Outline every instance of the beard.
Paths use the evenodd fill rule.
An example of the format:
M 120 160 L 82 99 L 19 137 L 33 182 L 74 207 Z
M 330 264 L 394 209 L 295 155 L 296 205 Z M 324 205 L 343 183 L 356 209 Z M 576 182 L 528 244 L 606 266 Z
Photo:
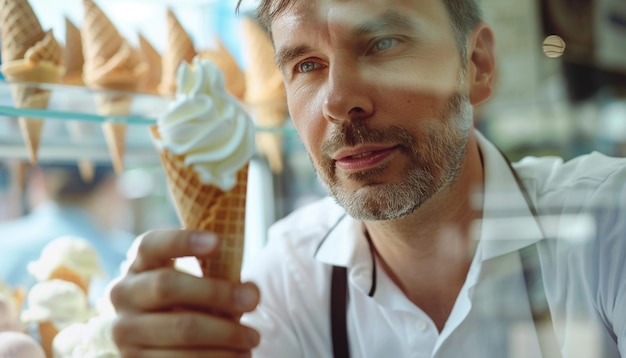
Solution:
M 321 159 L 316 171 L 336 201 L 355 219 L 368 221 L 397 219 L 412 213 L 442 189 L 454 182 L 458 177 L 461 170 L 472 123 L 472 110 L 467 96 L 457 91 L 448 101 L 435 121 L 431 120 L 420 138 L 416 138 L 407 130 L 399 126 L 391 126 L 379 129 L 370 128 L 366 121 L 347 121 L 344 125 L 335 127 L 328 140 L 322 144 Z M 397 148 L 409 158 L 408 164 L 403 169 L 400 181 L 392 183 L 380 183 L 378 176 L 388 167 L 384 165 L 356 173 L 347 174 L 346 179 L 361 183 L 357 190 L 349 190 L 342 186 L 336 172 L 335 161 L 331 159 L 331 154 L 341 148 L 368 143 L 398 143 Z

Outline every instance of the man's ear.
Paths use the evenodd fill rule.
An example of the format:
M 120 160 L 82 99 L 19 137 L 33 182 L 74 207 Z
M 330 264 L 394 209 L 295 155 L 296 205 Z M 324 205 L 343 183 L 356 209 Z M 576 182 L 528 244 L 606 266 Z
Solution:
M 484 23 L 479 23 L 470 34 L 468 46 L 468 75 L 467 79 L 469 88 L 469 94 L 471 105 L 477 105 L 488 99 L 492 95 L 495 73 L 495 58 L 494 47 L 495 41 L 493 33 L 490 27 Z

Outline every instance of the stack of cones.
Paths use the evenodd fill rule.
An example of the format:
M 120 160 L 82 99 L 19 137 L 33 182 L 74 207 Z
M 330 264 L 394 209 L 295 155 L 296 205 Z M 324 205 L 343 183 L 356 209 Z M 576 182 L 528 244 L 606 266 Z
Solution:
M 84 21 L 82 31 L 83 54 L 85 59 L 83 79 L 88 86 L 99 89 L 124 92 L 132 92 L 136 90 L 141 78 L 147 70 L 147 66 L 140 56 L 119 33 L 111 21 L 92 0 L 83 0 L 84 12 Z M 123 171 L 123 159 L 125 151 L 126 123 L 103 122 L 103 129 L 112 159 L 114 168 L 118 174 Z M 121 116 L 129 114 L 132 101 L 132 94 L 118 93 L 98 93 L 96 100 L 100 115 Z
M 249 105 L 252 116 L 258 126 L 277 129 L 283 125 L 287 116 L 286 96 L 281 75 L 274 62 L 274 52 L 270 37 L 258 23 L 249 18 L 242 18 L 242 30 L 246 70 L 245 74 L 246 82 L 245 102 Z M 261 132 L 257 133 L 256 141 L 259 152 L 266 156 L 272 171 L 276 173 L 281 172 L 283 167 L 282 148 L 282 135 L 279 130 L 271 132 Z
M 160 93 L 164 95 L 172 95 L 176 90 L 176 78 L 178 67 L 183 61 L 190 63 L 196 55 L 196 51 L 194 47 L 191 39 L 174 14 L 171 9 L 167 9 L 168 39 L 168 47 L 162 58 L 162 79 L 158 88 Z
M 210 231 L 216 233 L 221 243 L 219 255 L 210 259 L 199 259 L 204 276 L 236 282 L 240 282 L 240 274 L 243 255 L 244 243 L 245 214 L 248 173 L 248 163 L 237 172 L 237 183 L 232 189 L 226 192 L 215 186 L 203 183 L 193 168 L 185 165 L 185 158 L 174 154 L 161 147 L 159 151 L 160 159 L 168 179 L 170 190 L 176 205 L 178 215 L 185 229 Z M 152 134 L 156 141 L 160 141 L 160 136 L 157 127 L 151 127 Z
M 62 49 L 56 41 L 51 31 L 44 32 L 28 0 L 0 0 L 0 26 L 2 41 L 2 59 L 3 63 L 1 71 L 8 80 L 18 82 L 51 83 L 58 83 L 63 75 L 64 71 L 62 64 Z M 47 108 L 51 92 L 33 85 L 23 84 L 16 84 L 11 87 L 14 105 L 19 108 L 26 108 L 43 109 Z M 34 165 L 37 161 L 37 154 L 44 119 L 19 117 L 18 122 L 28 149 L 30 161 Z
M 216 65 L 224 76 L 226 91 L 240 100 L 244 100 L 246 85 L 245 77 L 233 55 L 228 50 L 219 37 L 215 39 L 216 45 L 215 49 L 204 50 L 199 52 L 198 55 L 200 59 L 209 61 Z

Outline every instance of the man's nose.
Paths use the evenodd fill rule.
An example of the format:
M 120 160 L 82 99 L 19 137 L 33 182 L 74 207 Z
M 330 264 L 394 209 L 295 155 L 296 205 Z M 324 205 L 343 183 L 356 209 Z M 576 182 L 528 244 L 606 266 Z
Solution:
M 371 116 L 374 111 L 374 103 L 371 97 L 372 91 L 368 90 L 368 81 L 359 71 L 358 66 L 353 65 L 347 64 L 332 64 L 329 69 L 326 90 L 323 107 L 323 113 L 326 119 L 337 124 L 347 120 L 362 120 Z

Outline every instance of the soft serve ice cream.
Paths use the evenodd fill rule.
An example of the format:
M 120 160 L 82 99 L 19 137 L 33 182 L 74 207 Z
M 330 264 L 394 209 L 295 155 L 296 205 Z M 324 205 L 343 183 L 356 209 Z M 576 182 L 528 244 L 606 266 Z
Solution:
M 158 119 L 158 129 L 161 139 L 160 144 L 166 149 L 177 155 L 184 156 L 185 164 L 194 168 L 202 182 L 216 185 L 225 191 L 231 189 L 236 184 L 236 174 L 252 157 L 254 150 L 254 130 L 252 121 L 236 98 L 226 92 L 222 73 L 211 62 L 199 60 L 196 56 L 191 66 L 184 62 L 178 69 L 176 99 L 168 113 Z
M 192 64 L 182 63 L 178 70 L 176 98 L 168 112 L 158 119 L 157 125 L 152 130 L 180 220 L 186 229 L 203 230 L 216 233 L 220 239 L 220 251 L 217 257 L 200 261 L 203 275 L 233 281 L 239 281 L 244 240 L 246 194 L 248 175 L 248 164 L 254 152 L 254 129 L 252 121 L 239 101 L 226 91 L 222 74 L 212 63 L 195 58 Z

